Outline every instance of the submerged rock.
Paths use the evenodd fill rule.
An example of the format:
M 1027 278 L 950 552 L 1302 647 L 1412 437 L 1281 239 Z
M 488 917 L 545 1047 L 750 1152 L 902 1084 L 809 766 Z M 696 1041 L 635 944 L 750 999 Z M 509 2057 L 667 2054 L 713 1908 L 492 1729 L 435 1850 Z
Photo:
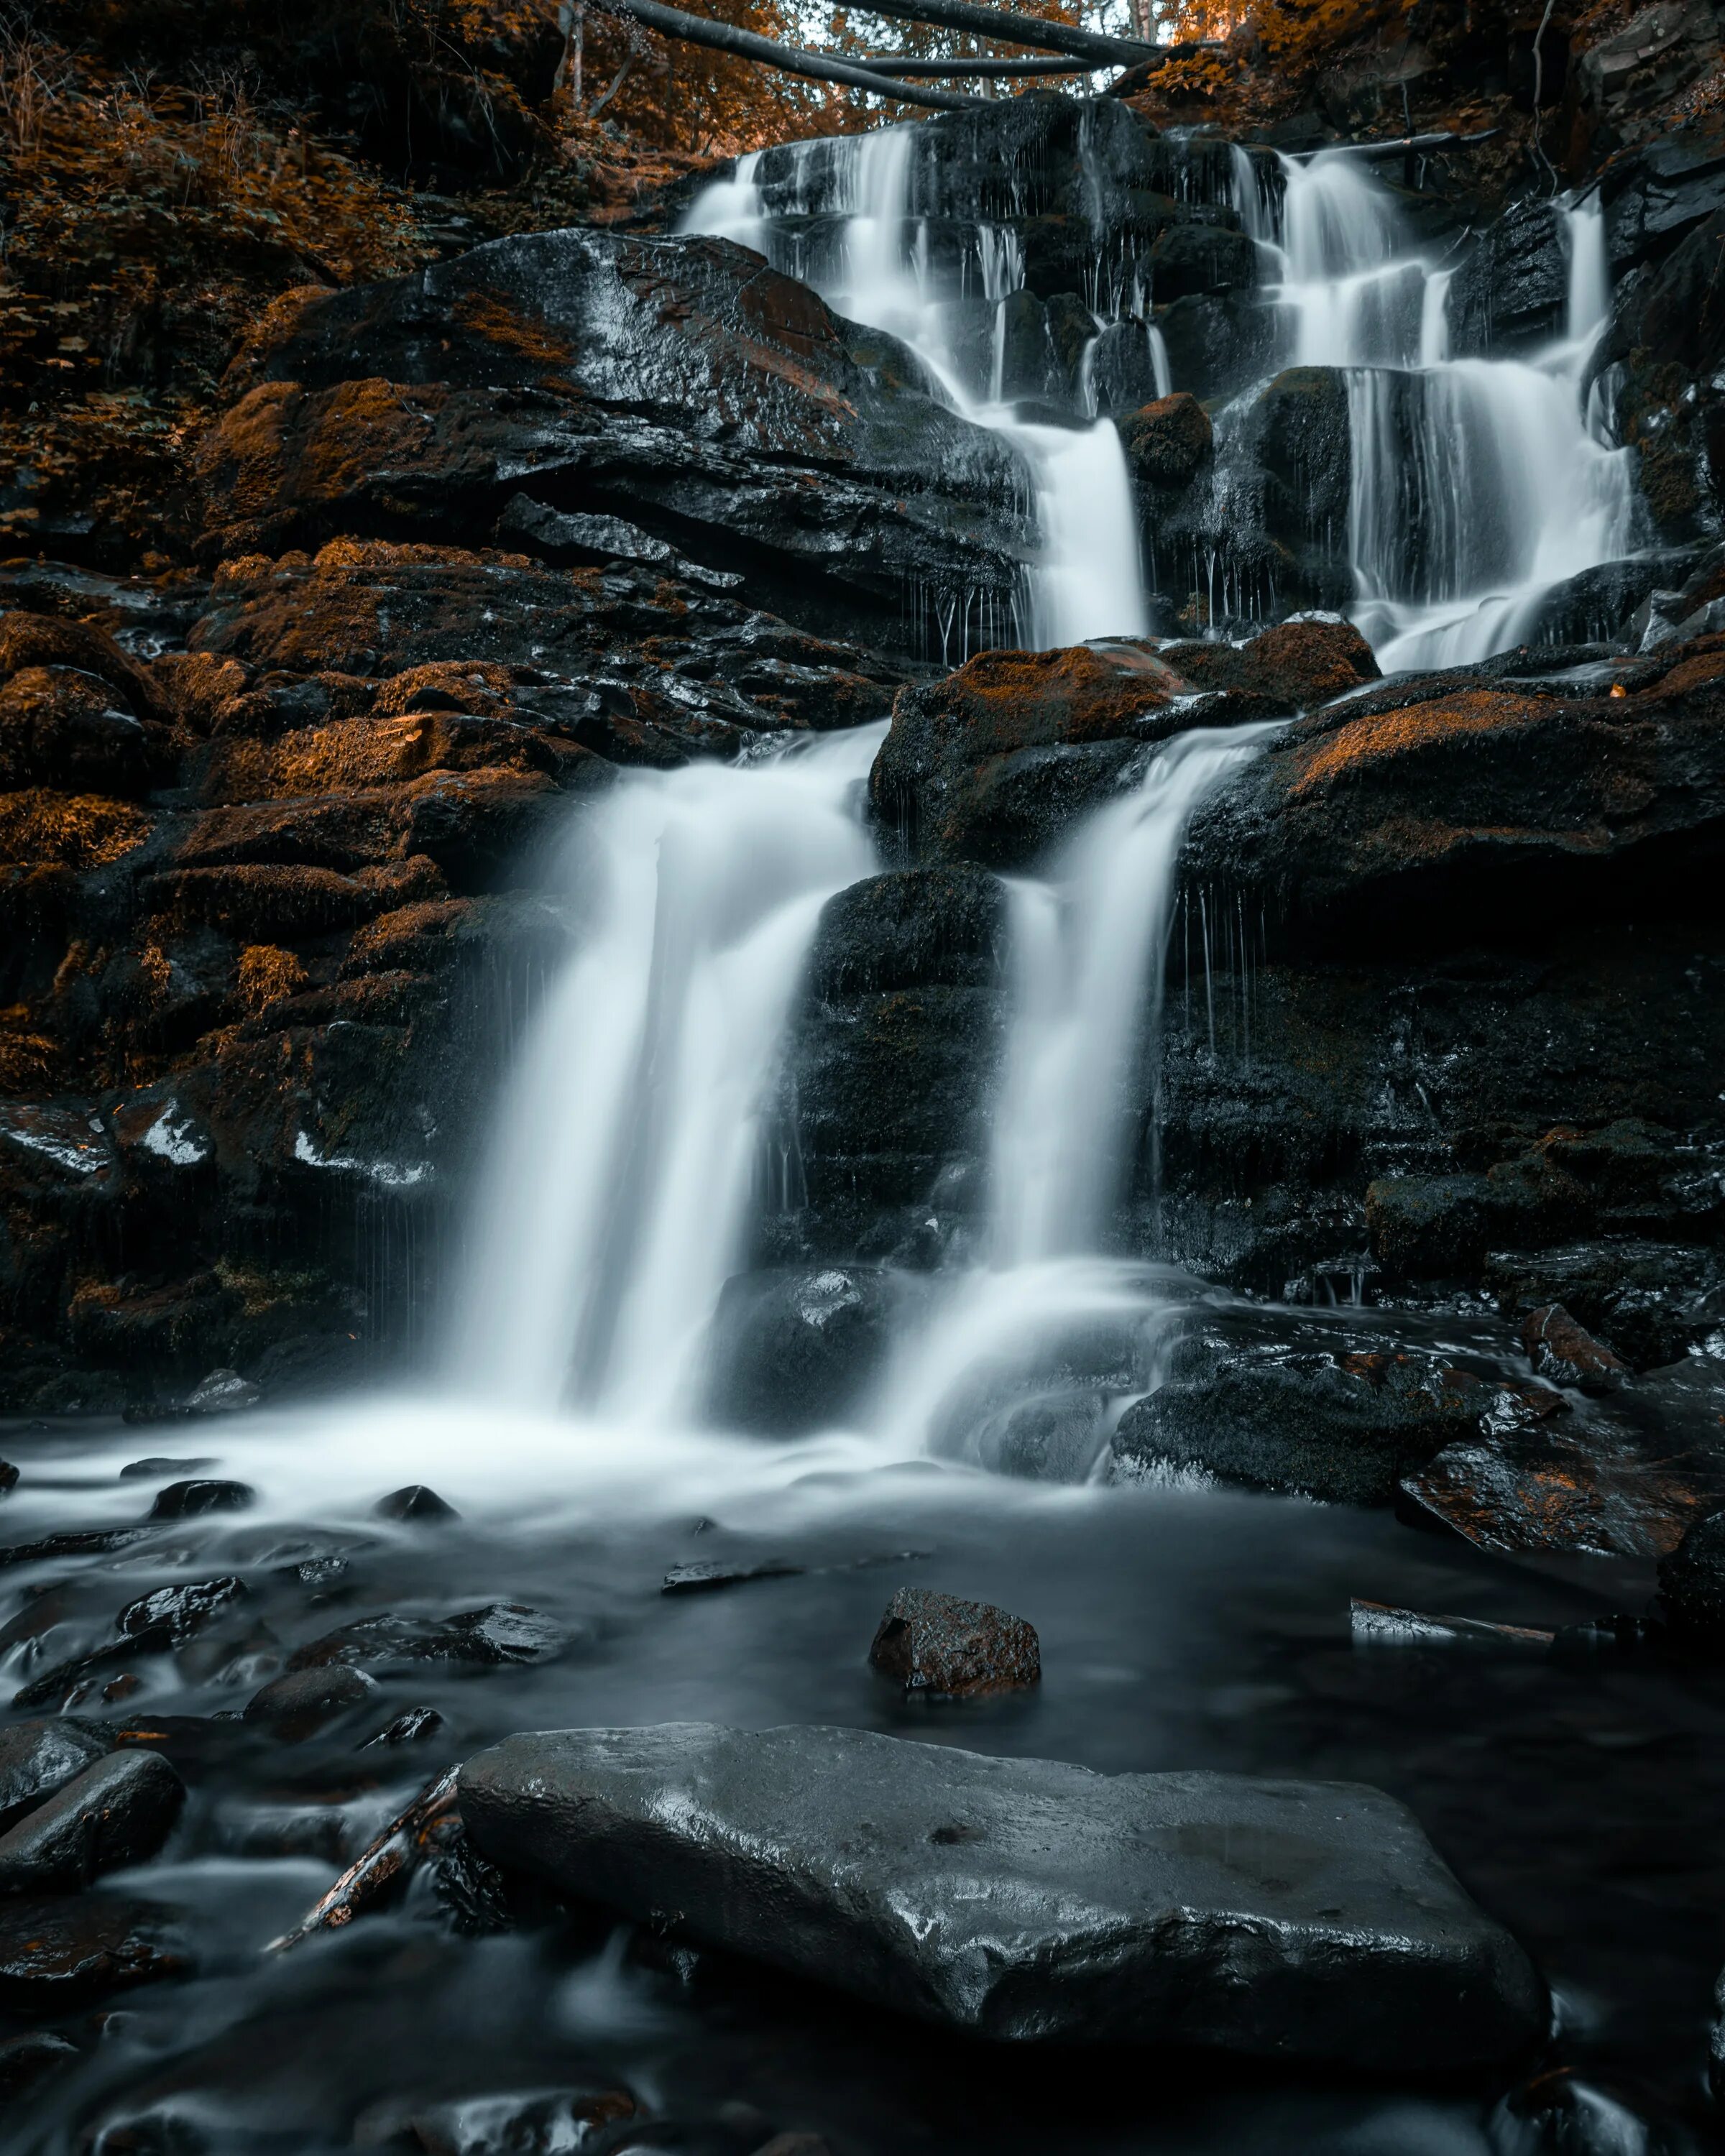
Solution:
M 246 1509 L 254 1502 L 256 1493 L 249 1485 L 228 1480 L 193 1480 L 170 1484 L 158 1492 L 147 1517 L 152 1520 L 177 1520 L 213 1512 Z
M 860 1408 L 891 1345 L 892 1322 L 903 1296 L 893 1276 L 880 1267 L 850 1265 L 809 1271 L 771 1270 L 738 1275 L 725 1283 L 712 1322 L 708 1412 L 722 1426 L 772 1435 L 798 1435 L 842 1423 Z
M 457 1510 L 427 1486 L 415 1485 L 403 1487 L 382 1497 L 372 1508 L 374 1517 L 408 1523 L 424 1525 L 444 1522 L 460 1517 Z
M 117 1989 L 187 1973 L 192 1964 L 181 1927 L 172 1912 L 151 1902 L 105 1895 L 85 1895 L 0 1903 L 0 2005 L 21 2013 L 61 2013 Z
M 922 1692 L 932 1697 L 977 1697 L 1027 1688 L 1040 1681 L 1040 1640 L 1033 1625 L 996 1607 L 926 1589 L 911 1588 L 896 1591 L 877 1628 L 868 1656 L 872 1667 L 901 1683 L 907 1692 Z
M 1725 1647 L 1725 1508 L 1696 1521 L 1660 1564 L 1659 1583 L 1672 1635 L 1715 1651 Z
M 1167 2042 L 1392 2072 L 1461 2069 L 1509 2057 L 1543 2029 L 1543 1989 L 1520 1948 L 1467 1899 L 1402 1806 L 1368 1788 L 1196 1774 L 1104 1776 L 1061 1762 L 994 1758 L 855 1731 L 804 1727 L 747 1732 L 691 1724 L 517 1736 L 476 1756 L 461 1772 L 461 1807 L 469 1832 L 491 1860 L 647 1922 L 670 1912 L 691 1936 L 949 2028 L 1007 2041 Z
M 338 1664 L 352 1669 L 439 1661 L 479 1665 L 533 1662 L 549 1659 L 564 1651 L 572 1643 L 572 1633 L 541 1613 L 521 1604 L 495 1603 L 443 1620 L 387 1614 L 355 1621 L 304 1645 L 290 1657 L 289 1672 L 313 1671 Z
M 264 1685 L 244 1709 L 245 1721 L 269 1725 L 274 1732 L 289 1743 L 300 1741 L 340 1715 L 369 1703 L 377 1696 L 377 1683 L 361 1669 L 337 1662 L 286 1671 Z

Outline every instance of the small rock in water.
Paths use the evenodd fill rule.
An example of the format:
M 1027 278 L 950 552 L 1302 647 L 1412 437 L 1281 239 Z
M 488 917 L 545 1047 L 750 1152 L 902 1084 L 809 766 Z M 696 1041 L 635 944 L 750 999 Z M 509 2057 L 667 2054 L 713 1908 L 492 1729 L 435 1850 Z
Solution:
M 1350 1603 L 1351 1632 L 1354 1645 L 1371 1647 L 1469 1646 L 1532 1650 L 1543 1654 L 1553 1647 L 1556 1635 L 1550 1630 L 1452 1616 L 1430 1615 L 1355 1597 Z
M 487 2093 L 425 2104 L 392 2097 L 367 2108 L 353 2126 L 352 2145 L 358 2148 L 413 2146 L 433 2156 L 529 2156 L 585 2148 L 605 2128 L 634 2118 L 638 2109 L 634 2097 L 622 2089 L 541 2089 L 521 2092 Z
M 294 1743 L 313 1734 L 326 1723 L 347 1711 L 368 1703 L 377 1691 L 376 1681 L 358 1669 L 337 1663 L 292 1670 L 264 1686 L 244 1710 L 246 1722 L 269 1724 L 283 1740 Z
M 15 2036 L 0 2043 L 0 2102 L 19 2098 L 59 2067 L 79 2056 L 78 2048 L 65 2037 L 48 2030 L 38 2030 Z
M 153 1591 L 123 1608 L 116 1620 L 116 1630 L 122 1638 L 141 1641 L 159 1641 L 163 1646 L 178 1646 L 222 1611 L 248 1595 L 243 1579 L 229 1575 L 203 1582 L 179 1584 Z
M 1620 1389 L 1628 1373 L 1619 1358 L 1585 1331 L 1561 1304 L 1550 1304 L 1530 1312 L 1522 1325 L 1522 1342 L 1538 1374 L 1555 1383 L 1574 1386 L 1591 1394 L 1603 1394 Z
M 412 1485 L 398 1490 L 380 1499 L 373 1509 L 373 1517 L 398 1522 L 425 1524 L 459 1518 L 459 1512 L 426 1485 Z
M 171 1476 L 192 1476 L 219 1464 L 215 1458 L 198 1457 L 182 1458 L 166 1456 L 150 1456 L 129 1463 L 120 1471 L 120 1479 L 145 1479 L 159 1480 Z
M 19 1722 L 0 1731 L 0 1834 L 3 1832 L 113 1750 L 113 1736 L 100 1724 L 59 1717 Z
M 256 1492 L 251 1486 L 233 1480 L 187 1480 L 170 1484 L 158 1492 L 147 1518 L 153 1520 L 182 1519 L 216 1512 L 244 1510 L 255 1502 Z
M 75 1891 L 104 1871 L 146 1860 L 158 1851 L 177 1817 L 186 1794 L 179 1777 L 166 1758 L 147 1751 L 129 1750 L 111 1753 L 59 1791 L 0 1838 L 0 1894 Z
M 182 1929 L 172 1912 L 146 1902 L 103 1895 L 0 1902 L 0 2005 L 17 2012 L 54 2014 L 74 2008 L 122 1987 L 186 1974 L 192 1964 Z
M 365 1741 L 358 1748 L 371 1748 L 381 1745 L 392 1747 L 426 1739 L 444 1727 L 444 1718 L 438 1710 L 427 1705 L 407 1710 L 377 1734 Z
M 906 1588 L 895 1594 L 875 1633 L 868 1656 L 872 1666 L 911 1691 L 943 1697 L 977 1697 L 1032 1686 L 1040 1680 L 1040 1643 L 1034 1629 L 1027 1622 L 995 1607 L 921 1588 Z
M 544 1615 L 524 1605 L 498 1603 L 442 1620 L 388 1614 L 356 1621 L 310 1642 L 290 1657 L 290 1670 L 300 1671 L 338 1663 L 357 1666 L 439 1661 L 490 1665 L 547 1660 L 571 1645 L 571 1634 Z
M 711 1591 L 750 1581 L 801 1576 L 808 1568 L 788 1561 L 767 1560 L 757 1563 L 711 1562 L 688 1563 L 671 1567 L 665 1573 L 660 1589 L 663 1594 L 677 1595 Z
M 994 1758 L 855 1730 L 794 1727 L 755 1732 L 676 1724 L 521 1734 L 480 1753 L 460 1771 L 459 1807 L 467 1833 L 490 1861 L 642 1921 L 674 1907 L 687 1936 L 957 2031 L 1015 2042 L 1168 2043 L 1394 2073 L 1457 2070 L 1511 2058 L 1545 2030 L 1544 1989 L 1516 1942 L 1469 1900 L 1404 1806 L 1369 1787 L 1204 1773 L 1105 1775 L 1054 1760 Z
M 9 1496 L 18 1485 L 19 1479 L 19 1469 L 13 1463 L 0 1458 L 0 1497 Z
M 190 1412 L 201 1415 L 219 1414 L 249 1409 L 258 1405 L 264 1397 L 262 1389 L 231 1369 L 218 1369 L 208 1373 L 188 1396 L 185 1404 Z
M 1681 2127 L 1646 2115 L 1640 2103 L 1579 2077 L 1571 2068 L 1561 2067 L 1541 2073 L 1502 2101 L 1490 2120 L 1489 2133 L 1495 2156 L 1692 2156 L 1695 2144 Z

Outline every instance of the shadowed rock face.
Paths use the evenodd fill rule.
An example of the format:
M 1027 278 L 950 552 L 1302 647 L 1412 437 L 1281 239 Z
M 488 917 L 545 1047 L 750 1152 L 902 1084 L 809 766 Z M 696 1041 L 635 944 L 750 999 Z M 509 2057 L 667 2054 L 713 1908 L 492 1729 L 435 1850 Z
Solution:
M 1461 2068 L 1508 2056 L 1539 2031 L 1542 1988 L 1518 1946 L 1468 1901 L 1402 1806 L 1366 1787 L 1191 1774 L 1103 1776 L 1055 1761 L 998 1759 L 854 1731 L 797 1727 L 752 1733 L 687 1724 L 515 1737 L 478 1756 L 462 1771 L 461 1805 L 470 1833 L 490 1860 L 643 1920 L 670 1910 L 691 1935 L 927 2020 L 1005 2041 L 1168 2042 L 1397 2071 Z
M 466 541 L 519 501 L 621 516 L 716 570 L 742 574 L 756 600 L 793 604 L 798 619 L 898 642 L 906 590 L 993 592 L 1009 606 L 1029 535 L 1017 505 L 1021 477 L 1010 449 L 930 395 L 919 364 L 894 338 L 840 320 L 809 289 L 726 240 L 648 240 L 574 228 L 498 242 L 403 280 L 312 299 L 267 328 L 232 376 L 239 400 L 199 450 L 210 549 L 223 556 L 321 541 L 337 532 Z M 557 547 L 556 526 L 515 510 L 508 527 Z

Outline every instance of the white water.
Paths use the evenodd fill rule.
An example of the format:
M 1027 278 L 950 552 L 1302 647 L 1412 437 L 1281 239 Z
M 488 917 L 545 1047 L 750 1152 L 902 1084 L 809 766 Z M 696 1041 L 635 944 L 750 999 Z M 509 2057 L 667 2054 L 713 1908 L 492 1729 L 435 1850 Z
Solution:
M 577 948 L 534 1021 L 499 1108 L 466 1266 L 452 1306 L 449 1372 L 464 1388 L 519 1409 L 550 1410 L 566 1398 L 608 1418 L 667 1417 L 690 1409 L 705 1329 L 725 1277 L 739 1265 L 783 1029 L 822 905 L 875 865 L 854 799 L 886 730 L 880 725 L 798 742 L 771 762 L 624 774 L 608 799 L 572 826 L 561 873 L 571 906 L 586 913 Z
M 1010 887 L 1012 966 L 1008 1037 L 992 1134 L 986 1264 L 957 1281 L 925 1332 L 904 1342 L 878 1408 L 878 1424 L 902 1446 L 939 1449 L 957 1414 L 960 1456 L 976 1458 L 977 1415 L 964 1408 L 1032 1383 L 1052 1364 L 1073 1373 L 1069 1394 L 1096 1401 L 1091 1460 L 1130 1396 L 1148 1383 L 1168 1312 L 1153 1268 L 1104 1255 L 1112 1215 L 1128 1180 L 1144 1070 L 1153 1065 L 1160 1037 L 1165 969 L 1182 842 L 1195 808 L 1251 760 L 1278 723 L 1223 731 L 1198 730 L 1174 737 L 1156 753 L 1138 786 L 1087 818 L 1044 881 L 1017 880 Z
M 801 202 L 817 171 L 847 218 L 837 262 L 808 259 L 797 232 L 778 225 L 766 210 L 757 181 L 759 152 L 739 159 L 732 176 L 706 188 L 691 208 L 682 229 L 730 239 L 762 254 L 789 274 L 807 279 L 838 313 L 901 338 L 923 363 L 935 391 L 963 417 L 1009 441 L 1027 470 L 1040 545 L 1028 568 L 1023 639 L 1033 648 L 1055 648 L 1099 636 L 1142 636 L 1147 629 L 1136 514 L 1129 473 L 1117 428 L 1107 419 L 1069 427 L 1023 420 L 1001 398 L 1004 300 L 1022 283 L 1023 266 L 1012 234 L 980 225 L 972 232 L 975 278 L 996 312 L 987 387 L 972 385 L 954 342 L 952 300 L 930 262 L 927 231 L 911 213 L 917 129 L 906 126 L 791 146 L 794 199 Z
M 1243 220 L 1266 251 L 1276 280 L 1271 295 L 1287 316 L 1286 360 L 1347 369 L 1353 461 L 1348 538 L 1357 597 L 1353 613 L 1386 670 L 1471 663 L 1523 640 L 1551 587 L 1632 549 L 1636 506 L 1629 454 L 1613 444 L 1582 392 L 1587 362 L 1609 313 L 1609 281 L 1598 200 L 1563 211 L 1570 258 L 1567 316 L 1563 334 L 1532 358 L 1452 358 L 1448 316 L 1452 271 L 1410 246 L 1393 202 L 1362 160 L 1330 152 L 1304 164 L 1285 159 L 1279 239 L 1246 157 L 1236 157 L 1236 191 Z

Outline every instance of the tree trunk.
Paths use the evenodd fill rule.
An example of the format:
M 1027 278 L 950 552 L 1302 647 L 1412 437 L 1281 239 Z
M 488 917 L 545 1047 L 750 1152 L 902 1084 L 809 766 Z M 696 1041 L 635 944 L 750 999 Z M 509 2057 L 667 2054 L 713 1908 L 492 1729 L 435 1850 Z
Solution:
M 890 101 L 919 105 L 939 110 L 968 109 L 979 100 L 964 95 L 899 83 L 865 66 L 777 43 L 747 31 L 687 13 L 655 0 L 602 0 L 607 12 L 627 15 L 664 35 L 726 52 L 809 79 L 842 83 Z

